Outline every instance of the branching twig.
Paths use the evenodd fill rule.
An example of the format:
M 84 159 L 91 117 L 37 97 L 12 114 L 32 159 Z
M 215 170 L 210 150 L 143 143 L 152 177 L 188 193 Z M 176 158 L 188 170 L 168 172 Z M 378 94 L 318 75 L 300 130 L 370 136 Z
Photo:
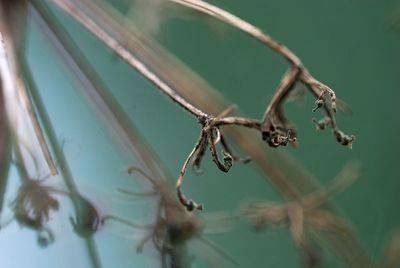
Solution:
M 179 95 L 148 68 L 137 58 L 122 46 L 111 36 L 101 28 L 97 24 L 78 9 L 73 4 L 67 0 L 55 0 L 55 2 L 97 37 L 116 52 L 120 57 L 126 61 L 140 73 L 149 80 L 159 89 L 177 103 L 191 113 L 196 116 L 203 127 L 201 137 L 198 144 L 193 152 L 197 157 L 194 163 L 199 163 L 199 158 L 204 154 L 197 154 L 200 152 L 204 152 L 203 148 L 210 145 L 212 157 L 218 168 L 226 173 L 229 169 L 233 158 L 226 150 L 224 154 L 224 164 L 220 161 L 216 152 L 214 138 L 214 131 L 220 132 L 217 126 L 228 125 L 240 125 L 246 127 L 260 129 L 260 124 L 257 120 L 237 117 L 230 117 L 226 118 L 214 117 L 202 111 L 191 104 Z M 184 172 L 181 171 L 177 185 L 178 195 L 183 205 L 190 209 L 190 205 L 180 190 Z M 193 155 L 191 155 L 186 161 L 182 170 L 186 170 L 186 167 Z M 202 206 L 196 206 L 198 210 Z
M 337 129 L 333 113 L 336 109 L 336 95 L 331 89 L 312 77 L 299 60 L 290 50 L 280 44 L 257 28 L 227 12 L 205 2 L 194 0 L 170 0 L 195 9 L 210 15 L 244 31 L 271 48 L 288 60 L 292 66 L 283 79 L 265 113 L 262 124 L 252 119 L 231 117 L 227 118 L 216 118 L 195 107 L 179 95 L 167 84 L 154 73 L 139 59 L 127 50 L 121 44 L 76 7 L 68 0 L 54 0 L 57 4 L 112 49 L 122 58 L 148 79 L 175 102 L 197 117 L 202 126 L 201 134 L 195 148 L 186 160 L 180 173 L 177 184 L 178 197 L 188 209 L 193 209 L 193 203 L 186 199 L 181 190 L 184 173 L 189 162 L 193 158 L 193 167 L 198 171 L 202 156 L 209 144 L 212 158 L 220 170 L 226 172 L 230 169 L 232 162 L 235 158 L 231 155 L 218 127 L 220 125 L 239 125 L 260 130 L 263 138 L 271 146 L 275 147 L 296 142 L 295 132 L 284 116 L 282 103 L 296 82 L 300 81 L 307 85 L 317 97 L 317 108 L 324 107 L 337 140 L 344 145 L 350 145 L 354 138 L 346 135 Z M 224 161 L 220 160 L 216 151 L 215 145 L 221 142 L 222 136 Z M 326 94 L 330 95 L 332 104 L 329 108 L 326 102 Z M 194 207 L 201 208 L 200 204 Z
M 201 118 L 200 121 L 202 128 L 200 135 L 193 149 L 185 161 L 180 172 L 176 186 L 179 199 L 184 206 L 190 211 L 195 209 L 200 210 L 204 208 L 201 204 L 197 204 L 193 201 L 186 198 L 181 189 L 184 176 L 188 165 L 192 160 L 192 168 L 197 171 L 200 169 L 200 164 L 203 156 L 208 147 L 210 148 L 212 158 L 217 167 L 224 172 L 228 172 L 232 165 L 232 160 L 241 160 L 237 157 L 232 155 L 231 151 L 227 144 L 223 134 L 219 126 L 228 125 L 238 125 L 251 128 L 259 129 L 261 125 L 257 121 L 245 118 L 235 117 L 226 117 L 234 108 L 230 107 L 216 117 L 209 116 Z M 218 154 L 216 147 L 221 142 L 223 159 L 221 160 Z M 241 161 L 244 162 L 248 162 L 248 158 Z
M 322 107 L 325 109 L 327 117 L 330 119 L 332 130 L 338 142 L 344 145 L 350 146 L 355 136 L 348 136 L 344 134 L 337 128 L 333 112 L 336 112 L 336 96 L 333 90 L 313 77 L 305 67 L 297 56 L 285 46 L 278 42 L 258 28 L 228 12 L 209 3 L 199 0 L 170 0 L 170 1 L 190 8 L 209 15 L 234 27 L 248 34 L 273 50 L 287 60 L 291 66 L 283 78 L 265 112 L 261 129 L 263 139 L 270 145 L 274 147 L 282 145 L 286 145 L 295 141 L 294 131 L 283 116 L 283 102 L 290 91 L 298 81 L 306 85 L 316 97 L 316 107 L 313 112 Z M 327 105 L 326 96 L 330 96 L 331 106 Z

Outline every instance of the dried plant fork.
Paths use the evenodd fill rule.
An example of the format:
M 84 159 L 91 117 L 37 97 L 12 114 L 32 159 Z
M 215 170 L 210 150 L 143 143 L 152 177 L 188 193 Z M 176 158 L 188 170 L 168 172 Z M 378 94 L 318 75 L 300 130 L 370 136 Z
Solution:
M 239 120 L 242 120 L 243 125 L 247 125 L 251 127 L 259 128 L 259 123 L 254 121 L 242 118 L 228 117 L 226 116 L 234 109 L 233 105 L 216 117 L 210 117 L 210 116 L 200 119 L 200 121 L 202 128 L 199 138 L 190 154 L 185 161 L 180 172 L 176 185 L 179 201 L 185 206 L 187 210 L 191 211 L 195 209 L 199 210 L 203 210 L 203 205 L 195 203 L 193 200 L 188 200 L 182 192 L 182 184 L 187 167 L 190 161 L 192 161 L 193 170 L 199 173 L 202 159 L 208 146 L 210 147 L 211 155 L 214 162 L 219 169 L 224 172 L 228 172 L 232 165 L 233 160 L 240 161 L 246 163 L 251 159 L 246 158 L 242 159 L 234 155 L 228 146 L 224 136 L 220 129 L 220 126 L 234 122 L 238 123 Z M 223 158 L 223 161 L 220 160 L 216 147 L 221 142 Z
M 314 112 L 321 107 L 325 110 L 326 116 L 323 120 L 316 122 L 319 128 L 331 127 L 336 138 L 339 143 L 350 146 L 355 136 L 349 136 L 340 131 L 337 127 L 334 115 L 336 111 L 336 95 L 333 90 L 313 77 L 295 54 L 286 47 L 275 40 L 256 27 L 238 17 L 209 3 L 199 0 L 170 0 L 170 1 L 193 9 L 213 17 L 236 28 L 241 30 L 270 48 L 287 60 L 291 66 L 279 84 L 273 97 L 265 111 L 261 127 L 262 137 L 270 146 L 275 147 L 295 142 L 295 132 L 285 117 L 283 111 L 283 104 L 288 94 L 295 85 L 300 82 L 306 85 L 316 97 L 316 106 L 313 110 Z M 331 104 L 329 107 L 326 96 L 330 97 Z
M 326 112 L 326 118 L 316 124 L 322 129 L 331 126 L 337 141 L 344 145 L 350 145 L 355 138 L 344 134 L 337 128 L 334 116 L 336 109 L 336 96 L 333 90 L 312 77 L 295 54 L 257 28 L 235 16 L 206 2 L 194 0 L 169 0 L 194 9 L 214 17 L 247 33 L 272 49 L 289 61 L 291 67 L 282 80 L 272 100 L 267 108 L 262 122 L 252 119 L 237 117 L 214 117 L 196 107 L 177 94 L 175 90 L 163 81 L 138 58 L 128 50 L 96 23 L 80 10 L 70 0 L 55 0 L 56 3 L 114 51 L 141 74 L 148 79 L 160 90 L 175 102 L 196 117 L 202 126 L 201 134 L 194 148 L 187 158 L 182 167 L 176 187 L 180 201 L 188 210 L 201 209 L 203 207 L 186 198 L 181 191 L 182 179 L 188 164 L 193 159 L 193 167 L 197 169 L 207 146 L 210 145 L 212 158 L 220 170 L 227 172 L 231 166 L 233 158 L 226 148 L 226 141 L 222 136 L 218 127 L 224 125 L 235 125 L 253 128 L 261 132 L 263 138 L 270 146 L 275 147 L 295 142 L 295 132 L 284 116 L 283 109 L 283 103 L 288 94 L 297 82 L 301 82 L 308 86 L 313 94 L 317 97 L 315 110 L 323 106 Z M 223 162 L 220 161 L 216 152 L 215 145 L 221 142 L 225 152 Z M 328 105 L 327 96 L 330 96 L 331 106 Z
M 126 29 L 126 23 L 118 12 L 103 1 L 94 2 L 84 1 L 86 6 L 76 12 L 75 15 L 81 11 L 93 11 L 93 18 L 100 23 L 105 20 L 114 37 L 119 35 L 120 46 L 126 48 L 125 52 L 140 56 L 160 77 L 175 89 L 183 96 L 199 107 L 217 115 L 228 103 L 216 90 L 209 86 L 207 82 L 193 73 L 181 62 L 154 42 L 147 36 L 142 36 L 133 24 L 129 24 L 130 31 Z M 256 133 L 248 132 L 244 133 L 242 129 L 236 128 L 229 128 L 224 132 L 237 143 L 239 148 L 251 156 L 254 163 L 263 171 L 265 179 L 272 183 L 286 199 L 297 199 L 304 194 L 316 191 L 320 188 L 309 173 L 288 158 L 284 157 L 281 153 L 263 149 L 261 140 L 257 139 Z M 368 267 L 371 262 L 363 246 L 352 231 L 351 227 L 347 226 L 347 236 L 339 235 L 332 236 L 325 233 L 312 234 L 314 238 L 319 241 L 323 246 L 327 246 L 334 254 L 342 257 L 344 262 L 351 267 Z M 284 171 L 288 169 L 293 170 L 295 177 Z M 140 147 L 137 139 L 133 139 L 136 145 Z M 274 158 L 278 157 L 278 162 L 273 161 L 272 154 Z M 333 209 L 328 202 L 327 206 Z

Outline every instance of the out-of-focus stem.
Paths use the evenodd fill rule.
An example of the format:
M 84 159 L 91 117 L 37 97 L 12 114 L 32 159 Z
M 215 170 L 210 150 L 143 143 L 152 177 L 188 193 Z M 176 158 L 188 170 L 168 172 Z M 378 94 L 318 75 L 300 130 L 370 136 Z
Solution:
M 9 165 L 10 155 L 10 145 L 9 141 L 10 139 L 7 119 L 5 105 L 4 100 L 2 78 L 0 75 L 0 216 L 1 214 L 4 200 L 4 196 L 7 184 L 8 176 Z
M 150 81 L 173 101 L 177 103 L 187 111 L 199 118 L 208 115 L 203 112 L 188 102 L 174 91 L 171 87 L 162 80 L 138 59 L 128 51 L 111 36 L 88 17 L 78 9 L 68 0 L 54 0 L 55 3 L 76 20 L 83 25 L 93 34 L 99 39 L 103 41 L 106 45 L 116 53 Z
M 89 63 L 86 58 L 57 19 L 48 9 L 44 3 L 39 1 L 32 2 L 34 19 L 43 32 L 49 38 L 50 42 L 59 53 L 58 54 L 81 85 L 79 88 L 87 99 L 101 115 L 106 123 L 110 125 L 109 128 L 116 132 L 123 144 L 134 157 L 139 156 L 151 176 L 155 178 L 162 178 L 158 165 L 156 165 L 161 162 L 149 155 L 142 152 L 147 150 L 143 145 L 143 139 L 136 134 L 137 132 L 130 119 L 123 109 L 106 87 L 99 76 Z
M 21 75 L 21 62 L 20 62 L 25 46 L 25 26 L 26 6 L 24 1 L 18 0 L 8 3 L 0 3 L 0 25 L 1 36 L 0 38 L 2 54 L 4 53 L 1 60 L 6 63 L 2 64 L 3 82 L 8 92 L 17 92 L 22 105 L 27 114 L 44 158 L 49 169 L 51 175 L 57 175 L 58 173 L 55 163 L 49 149 L 44 135 L 27 93 L 27 89 L 25 84 L 24 79 Z M 14 116 L 10 108 L 7 107 L 10 119 Z M 9 74 L 5 76 L 3 71 L 8 71 Z M 14 129 L 15 134 L 18 134 L 16 129 Z
M 80 196 L 78 189 L 74 181 L 73 176 L 67 161 L 61 147 L 51 122 L 47 114 L 47 112 L 39 94 L 37 87 L 30 70 L 26 61 L 25 64 L 22 64 L 23 68 L 22 71 L 26 80 L 29 85 L 29 92 L 35 107 L 41 120 L 43 123 L 44 129 L 48 137 L 50 146 L 55 153 L 55 156 L 60 168 L 60 172 L 65 184 L 68 189 L 70 199 L 75 210 L 78 210 L 80 205 L 79 203 L 80 201 L 78 197 Z M 101 268 L 101 264 L 96 247 L 95 243 L 92 237 L 85 237 L 84 240 L 88 253 L 91 264 L 93 268 Z

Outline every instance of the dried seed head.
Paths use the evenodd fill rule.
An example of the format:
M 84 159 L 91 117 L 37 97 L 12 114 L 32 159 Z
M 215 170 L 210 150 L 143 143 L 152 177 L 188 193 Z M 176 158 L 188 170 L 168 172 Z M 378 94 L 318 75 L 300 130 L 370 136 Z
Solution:
M 33 180 L 29 180 L 21 186 L 18 192 L 17 198 L 13 202 L 13 208 L 17 222 L 21 224 L 38 230 L 43 228 L 49 219 L 49 215 L 52 210 L 58 210 L 59 204 L 57 200 L 52 196 L 48 187 L 41 185 L 39 181 Z
M 290 129 L 285 133 L 279 130 L 276 130 L 272 132 L 268 131 L 262 132 L 263 137 L 262 135 L 264 141 L 265 141 L 272 147 L 286 146 L 289 143 L 294 143 L 296 142 L 296 138 L 292 133 L 294 132 Z
M 355 136 L 353 135 L 347 135 L 342 132 L 342 131 L 335 129 L 333 132 L 337 141 L 341 144 L 350 148 L 352 148 L 352 143 L 354 142 L 355 138 Z

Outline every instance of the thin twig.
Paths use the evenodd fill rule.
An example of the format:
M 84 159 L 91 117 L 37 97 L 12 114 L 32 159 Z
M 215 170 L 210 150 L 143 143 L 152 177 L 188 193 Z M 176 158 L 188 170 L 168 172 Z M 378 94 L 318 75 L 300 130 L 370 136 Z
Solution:
M 194 209 L 198 210 L 202 210 L 204 205 L 195 203 L 193 200 L 188 200 L 183 193 L 182 189 L 181 189 L 187 167 L 192 158 L 200 147 L 202 143 L 203 139 L 203 133 L 201 133 L 200 137 L 197 142 L 195 146 L 185 161 L 179 173 L 179 175 L 178 179 L 176 183 L 176 187 L 179 200 L 186 208 L 189 211 L 193 211 Z

